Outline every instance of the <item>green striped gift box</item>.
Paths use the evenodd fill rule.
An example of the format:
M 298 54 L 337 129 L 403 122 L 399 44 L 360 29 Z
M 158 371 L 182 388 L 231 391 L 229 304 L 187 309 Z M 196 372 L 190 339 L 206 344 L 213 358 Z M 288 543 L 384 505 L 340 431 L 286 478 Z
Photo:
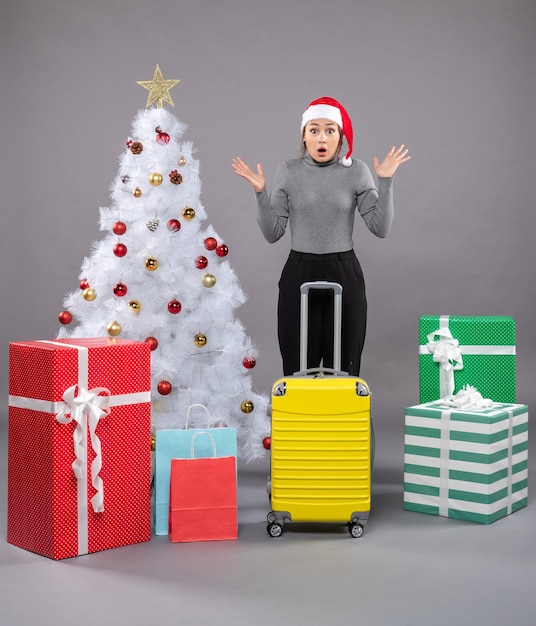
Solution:
M 421 317 L 419 321 L 419 349 L 420 403 L 431 402 L 455 393 L 468 384 L 475 387 L 483 396 L 497 402 L 516 403 L 516 355 L 515 339 L 516 331 L 514 318 L 506 316 L 468 316 L 430 315 Z M 439 336 L 430 337 L 439 330 L 447 330 L 458 345 L 462 363 L 460 369 L 446 371 L 445 366 L 438 360 L 434 360 L 434 351 L 438 356 L 442 348 Z M 447 389 L 449 376 L 453 383 L 453 388 Z
M 405 413 L 404 453 L 404 509 L 429 514 L 489 524 L 527 505 L 528 489 L 528 405 L 494 403 L 488 408 L 476 411 L 454 409 L 439 401 L 408 407 Z

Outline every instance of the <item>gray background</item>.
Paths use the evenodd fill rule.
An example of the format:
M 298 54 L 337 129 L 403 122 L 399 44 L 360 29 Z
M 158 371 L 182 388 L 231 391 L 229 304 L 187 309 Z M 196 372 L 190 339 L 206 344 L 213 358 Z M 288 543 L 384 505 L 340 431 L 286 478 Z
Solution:
M 358 222 L 355 235 L 356 249 L 366 275 L 369 303 L 369 327 L 362 372 L 372 388 L 377 441 L 375 509 L 378 517 L 357 556 L 346 562 L 347 543 L 292 533 L 282 538 L 290 551 L 253 553 L 253 546 L 264 550 L 263 516 L 268 508 L 263 495 L 264 468 L 249 468 L 252 490 L 242 486 L 242 541 L 232 546 L 185 546 L 177 563 L 161 541 L 151 541 L 166 572 L 188 570 L 185 590 L 195 606 L 179 610 L 166 600 L 141 577 L 135 599 L 131 574 L 143 557 L 140 546 L 68 562 L 85 576 L 110 571 L 93 587 L 105 595 L 115 574 L 122 575 L 116 597 L 129 597 L 132 624 L 147 623 L 162 612 L 161 625 L 190 615 L 190 623 L 249 623 L 269 618 L 268 596 L 287 588 L 307 611 L 288 605 L 289 623 L 346 623 L 349 615 L 368 617 L 368 623 L 450 623 L 503 623 L 513 614 L 515 623 L 530 624 L 534 604 L 528 583 L 535 543 L 519 544 L 533 535 L 525 509 L 506 521 L 515 534 L 501 532 L 500 522 L 487 529 L 414 514 L 399 515 L 404 407 L 418 402 L 417 327 L 422 314 L 510 315 L 517 321 L 518 401 L 534 405 L 534 275 L 535 193 L 534 189 L 536 16 L 535 0 L 331 0 L 194 0 L 91 0 L 6 0 L 0 16 L 1 143 L 0 344 L 2 405 L 7 406 L 7 342 L 55 336 L 64 295 L 77 285 L 81 261 L 101 234 L 97 227 L 98 207 L 109 205 L 108 194 L 133 117 L 145 104 L 147 92 L 135 82 L 150 79 L 158 62 L 165 76 L 183 81 L 170 92 L 175 102 L 174 114 L 189 125 L 185 138 L 194 142 L 201 165 L 202 199 L 211 222 L 230 248 L 230 260 L 250 300 L 237 311 L 261 353 L 254 374 L 256 388 L 267 392 L 281 372 L 275 325 L 276 284 L 289 247 L 289 237 L 270 247 L 256 226 L 253 192 L 231 169 L 231 158 L 238 154 L 252 164 L 262 161 L 269 183 L 278 163 L 299 153 L 299 120 L 308 101 L 325 94 L 341 100 L 354 122 L 354 155 L 370 164 L 393 144 L 406 143 L 413 158 L 396 173 L 395 222 L 387 240 L 376 239 Z M 3 547 L 8 562 L 19 567 L 15 582 L 30 589 L 66 584 L 63 574 L 39 558 Z M 223 581 L 220 596 L 209 608 L 197 591 L 208 579 L 224 581 L 228 572 L 249 589 L 250 602 L 241 614 L 216 608 L 237 599 Z M 346 613 L 341 608 L 359 587 L 347 583 L 359 564 L 368 567 L 370 582 L 360 581 L 369 603 Z M 30 604 L 12 602 L 7 624 L 36 623 Z M 165 587 L 171 579 L 151 564 L 156 552 L 147 553 L 143 568 Z M 457 621 L 447 593 L 455 567 L 456 595 L 464 617 Z M 315 585 L 329 595 L 331 612 L 311 604 Z M 406 576 L 408 565 L 426 597 L 412 596 Z M 326 586 L 319 570 L 309 568 L 312 557 L 331 582 Z M 107 597 L 105 605 L 118 613 L 120 600 Z M 514 581 L 507 600 L 501 575 Z M 399 530 L 411 519 L 410 536 L 402 539 Z M 69 615 L 50 612 L 59 626 Z M 193 617 L 202 605 L 208 621 Z M 5 430 L 2 426 L 3 468 L 5 476 Z M 391 603 L 384 603 L 379 589 L 387 589 Z M 447 563 L 447 573 L 436 571 L 439 563 Z M 430 570 L 439 589 L 430 587 Z
M 272 246 L 265 242 L 256 224 L 253 192 L 231 169 L 231 158 L 239 154 L 252 164 L 263 163 L 269 184 L 278 163 L 299 153 L 301 113 L 311 100 L 325 94 L 339 99 L 351 113 L 355 135 L 354 155 L 370 164 L 374 155 L 382 157 L 392 144 L 406 143 L 413 157 L 395 176 L 395 225 L 385 241 L 372 236 L 359 219 L 355 234 L 356 250 L 365 271 L 369 303 L 369 329 L 361 374 L 371 385 L 378 428 L 402 423 L 403 408 L 418 401 L 417 325 L 420 314 L 512 315 L 517 321 L 519 360 L 518 398 L 525 403 L 535 398 L 530 357 L 536 342 L 536 326 L 533 321 L 535 204 L 534 177 L 535 120 L 534 41 L 536 10 L 534 0 L 366 1 L 271 0 L 266 2 L 238 0 L 181 2 L 10 0 L 2 13 L 1 205 L 1 302 L 2 388 L 6 383 L 7 342 L 55 336 L 64 295 L 78 285 L 79 268 L 93 241 L 103 237 L 97 226 L 98 206 L 110 204 L 108 194 L 133 117 L 145 105 L 147 92 L 135 82 L 151 78 L 158 62 L 165 77 L 182 79 L 172 91 L 174 114 L 190 126 L 185 137 L 193 142 L 201 163 L 202 199 L 211 222 L 230 248 L 230 260 L 250 300 L 237 312 L 261 352 L 254 374 L 257 389 L 267 392 L 281 372 L 275 325 L 276 284 L 289 247 L 289 236 Z

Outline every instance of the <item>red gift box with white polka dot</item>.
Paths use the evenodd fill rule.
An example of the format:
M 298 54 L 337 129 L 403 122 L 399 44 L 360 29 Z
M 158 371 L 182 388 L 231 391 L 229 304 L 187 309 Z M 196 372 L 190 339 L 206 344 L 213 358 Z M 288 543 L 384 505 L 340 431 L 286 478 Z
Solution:
M 72 338 L 47 341 L 10 343 L 9 415 L 8 430 L 8 509 L 7 542 L 53 559 L 60 559 L 150 540 L 150 431 L 150 348 L 147 343 L 108 338 Z

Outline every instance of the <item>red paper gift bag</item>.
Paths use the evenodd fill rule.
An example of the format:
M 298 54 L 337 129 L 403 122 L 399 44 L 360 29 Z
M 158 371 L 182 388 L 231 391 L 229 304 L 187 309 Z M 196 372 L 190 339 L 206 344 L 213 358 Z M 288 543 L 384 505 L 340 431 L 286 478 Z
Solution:
M 224 457 L 216 457 L 215 446 L 212 439 L 213 456 L 206 458 L 194 458 L 196 437 L 203 436 L 213 437 L 207 432 L 203 431 L 195 434 L 192 439 L 191 459 L 171 459 L 170 492 L 169 536 L 171 542 L 185 542 L 238 539 L 237 506 L 236 458 L 232 456 Z
M 9 417 L 8 430 L 8 503 L 7 542 L 55 560 L 150 540 L 150 348 L 146 343 L 108 338 L 78 338 L 10 343 Z

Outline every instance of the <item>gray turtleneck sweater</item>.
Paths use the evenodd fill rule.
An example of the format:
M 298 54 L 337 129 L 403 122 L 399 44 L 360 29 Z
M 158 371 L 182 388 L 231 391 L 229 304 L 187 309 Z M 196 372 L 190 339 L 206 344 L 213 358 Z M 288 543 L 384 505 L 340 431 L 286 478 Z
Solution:
M 296 251 L 319 254 L 348 251 L 353 248 L 353 226 L 356 207 L 371 232 L 379 237 L 384 237 L 388 234 L 393 218 L 393 178 L 379 178 L 377 189 L 369 167 L 362 161 L 353 159 L 351 167 L 345 167 L 336 160 L 325 163 L 318 163 L 307 154 L 304 158 L 289 160 L 279 166 L 275 174 L 271 195 L 265 189 L 256 193 L 258 212 L 257 221 L 266 240 L 272 244 L 283 236 L 289 222 L 291 235 L 291 248 Z

